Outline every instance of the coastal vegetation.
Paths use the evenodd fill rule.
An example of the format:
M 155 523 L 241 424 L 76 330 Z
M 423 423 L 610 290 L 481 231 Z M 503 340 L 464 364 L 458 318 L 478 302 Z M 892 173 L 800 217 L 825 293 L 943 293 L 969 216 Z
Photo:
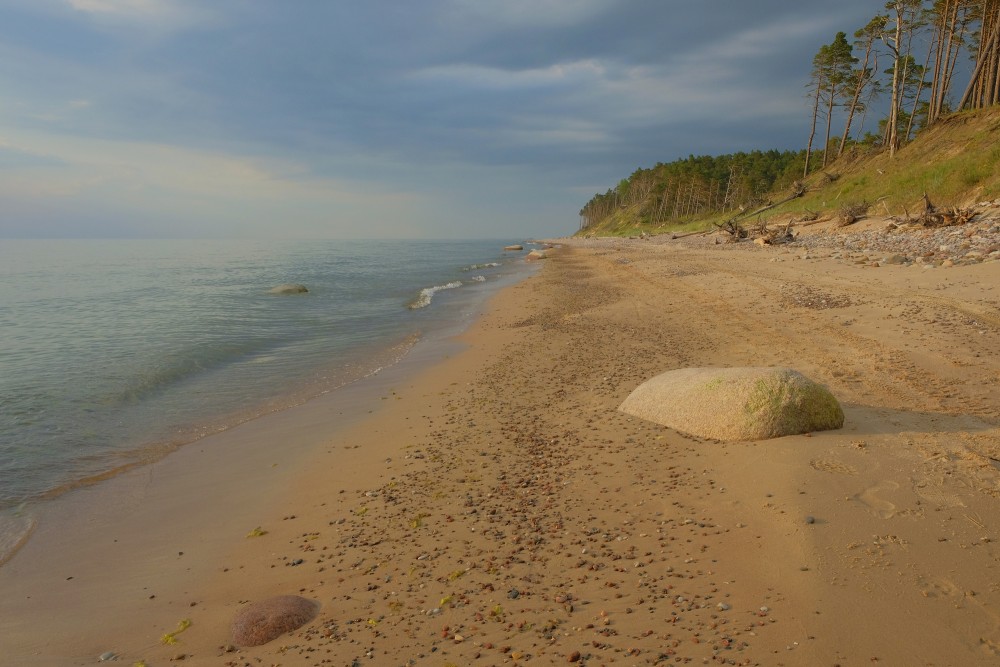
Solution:
M 926 193 L 944 204 L 1000 196 L 997 172 L 1000 150 L 993 147 L 1000 124 L 1000 0 L 889 0 L 867 24 L 854 31 L 852 41 L 843 30 L 816 51 L 808 77 L 810 132 L 802 150 L 742 152 L 718 156 L 693 156 L 637 170 L 604 193 L 595 194 L 580 210 L 580 234 L 623 235 L 706 228 L 713 222 L 768 208 L 770 215 L 798 211 L 816 212 L 855 201 L 879 204 L 887 214 L 904 214 Z M 877 112 L 881 116 L 874 131 L 866 129 Z

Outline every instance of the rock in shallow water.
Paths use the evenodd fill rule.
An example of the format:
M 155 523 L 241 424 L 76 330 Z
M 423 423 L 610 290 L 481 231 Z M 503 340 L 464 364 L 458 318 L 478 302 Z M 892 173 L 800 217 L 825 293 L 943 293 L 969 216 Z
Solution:
M 281 635 L 299 628 L 313 619 L 318 609 L 318 603 L 299 596 L 285 595 L 270 598 L 249 604 L 239 611 L 234 618 L 232 625 L 232 641 L 237 646 L 247 647 L 261 645 L 271 641 Z
M 287 294 L 299 294 L 306 293 L 309 291 L 306 286 L 299 284 L 283 284 L 275 287 L 268 291 L 271 294 L 278 294 L 282 295 Z
M 633 391 L 620 407 L 621 411 L 692 435 L 722 440 L 758 440 L 817 431 L 841 428 L 844 422 L 844 414 L 838 402 L 828 389 L 790 368 L 696 368 L 671 371 L 652 378 Z

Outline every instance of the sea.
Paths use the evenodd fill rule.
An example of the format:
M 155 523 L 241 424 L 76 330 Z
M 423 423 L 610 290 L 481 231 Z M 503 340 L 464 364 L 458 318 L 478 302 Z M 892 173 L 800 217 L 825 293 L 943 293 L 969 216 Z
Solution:
M 522 252 L 504 252 L 511 239 L 414 241 L 100 240 L 0 240 L 0 563 L 29 531 L 38 505 L 67 491 L 157 459 L 183 445 L 267 413 L 286 408 L 366 378 L 401 360 L 421 340 L 455 333 L 468 323 L 495 291 L 532 271 Z M 273 294 L 275 286 L 304 284 L 307 293 Z

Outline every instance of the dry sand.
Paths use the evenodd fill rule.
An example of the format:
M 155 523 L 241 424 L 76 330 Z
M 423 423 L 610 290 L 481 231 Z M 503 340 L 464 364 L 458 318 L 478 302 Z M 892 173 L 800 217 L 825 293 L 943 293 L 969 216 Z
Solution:
M 822 257 L 805 260 L 785 249 L 632 241 L 574 241 L 551 256 L 540 274 L 504 291 L 463 338 L 468 348 L 419 374 L 389 373 L 363 391 L 330 397 L 213 436 L 149 467 L 64 497 L 58 512 L 0 572 L 0 664 L 9 665 L 84 665 L 113 650 L 121 663 L 221 665 L 544 665 L 549 664 L 1000 665 L 1000 262 L 942 269 L 860 266 Z M 789 366 L 830 387 L 846 409 L 842 430 L 749 443 L 722 443 L 695 439 L 617 412 L 618 404 L 642 381 L 668 369 L 707 366 Z M 322 603 L 318 618 L 304 628 L 256 649 L 229 648 L 229 620 L 246 601 L 296 593 Z M 160 640 L 186 619 L 192 623 L 168 645 Z

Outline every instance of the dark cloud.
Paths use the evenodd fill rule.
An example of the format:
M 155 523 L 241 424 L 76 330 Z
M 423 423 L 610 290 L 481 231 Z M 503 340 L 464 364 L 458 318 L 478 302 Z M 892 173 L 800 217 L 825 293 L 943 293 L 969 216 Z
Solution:
M 735 1 L 731 0 L 533 1 L 413 0 L 281 3 L 217 0 L 197 22 L 190 15 L 173 30 L 94 20 L 64 11 L 39 12 L 26 2 L 0 3 L 0 54 L 18 57 L 0 65 L 0 79 L 31 99 L 5 119 L 34 129 L 53 126 L 85 135 L 294 159 L 307 165 L 313 175 L 383 181 L 387 189 L 423 191 L 437 197 L 494 202 L 493 219 L 500 219 L 510 188 L 524 187 L 524 202 L 549 210 L 580 195 L 578 189 L 600 181 L 610 185 L 639 166 L 693 154 L 800 146 L 809 117 L 803 95 L 812 55 L 840 29 L 850 33 L 878 11 L 882 3 L 869 0 Z M 77 97 L 91 99 L 94 112 L 65 120 L 41 119 L 30 107 Z M 571 231 L 578 204 L 566 211 L 566 231 Z

